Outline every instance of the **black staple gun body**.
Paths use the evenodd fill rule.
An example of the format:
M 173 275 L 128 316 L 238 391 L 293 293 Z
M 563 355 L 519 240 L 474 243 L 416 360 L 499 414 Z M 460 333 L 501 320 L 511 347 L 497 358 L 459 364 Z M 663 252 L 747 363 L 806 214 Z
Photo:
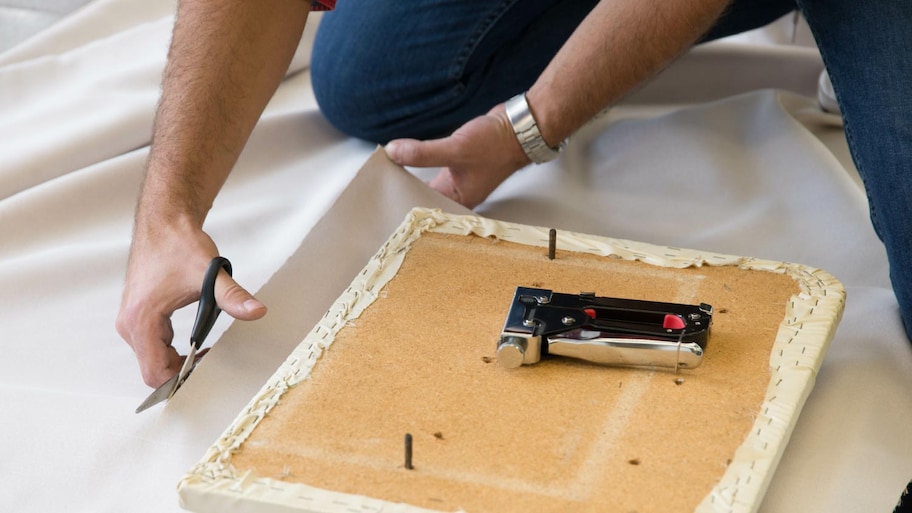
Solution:
M 625 366 L 653 366 L 679 368 L 693 368 L 699 366 L 707 343 L 712 317 L 712 307 L 706 304 L 694 305 L 602 297 L 597 297 L 594 293 L 566 294 L 538 288 L 517 287 L 497 348 L 497 361 L 507 369 L 538 362 L 546 355 L 565 356 L 602 364 Z

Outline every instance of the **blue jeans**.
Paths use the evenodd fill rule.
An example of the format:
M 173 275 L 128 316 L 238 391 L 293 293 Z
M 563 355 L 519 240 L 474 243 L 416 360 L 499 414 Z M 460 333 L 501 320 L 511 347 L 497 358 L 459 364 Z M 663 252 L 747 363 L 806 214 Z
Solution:
M 318 33 L 312 60 L 313 87 L 322 112 L 331 123 L 348 134 L 381 143 L 397 137 L 429 138 L 442 136 L 508 98 L 529 88 L 574 29 L 596 4 L 598 0 L 415 0 L 407 3 L 384 0 L 340 1 L 336 11 L 325 15 Z M 818 44 L 842 111 L 848 144 L 867 191 L 874 228 L 887 249 L 893 284 L 907 332 L 912 340 L 912 1 L 902 0 L 736 0 L 702 40 L 710 40 L 765 25 L 798 7 L 803 11 Z

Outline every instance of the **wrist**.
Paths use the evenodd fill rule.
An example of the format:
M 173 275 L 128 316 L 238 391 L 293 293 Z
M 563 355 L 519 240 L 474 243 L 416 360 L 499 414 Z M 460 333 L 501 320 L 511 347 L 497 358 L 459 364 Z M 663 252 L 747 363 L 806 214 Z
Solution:
M 207 194 L 200 190 L 204 186 L 199 181 L 200 172 L 189 171 L 189 166 L 164 166 L 149 162 L 137 201 L 136 216 L 136 226 L 143 224 L 201 229 L 213 202 L 202 198 Z
M 193 274 L 204 268 L 211 259 L 219 253 L 213 242 L 194 218 L 179 214 L 164 216 L 137 214 L 130 247 L 129 268 L 134 272 L 144 273 L 151 269 L 162 276 L 187 273 Z
M 539 130 L 544 140 L 554 148 L 563 141 L 565 142 L 579 126 L 573 125 L 572 117 L 567 114 L 574 112 L 572 105 L 563 104 L 550 87 L 540 80 L 532 85 L 526 93 L 526 99 L 530 110 L 533 114 L 538 124 Z
M 133 233 L 134 243 L 138 241 L 153 241 L 168 238 L 172 236 L 185 237 L 190 234 L 201 232 L 207 212 L 201 212 L 189 206 L 164 190 L 158 190 L 154 187 L 149 187 L 148 178 L 140 194 L 135 214 Z

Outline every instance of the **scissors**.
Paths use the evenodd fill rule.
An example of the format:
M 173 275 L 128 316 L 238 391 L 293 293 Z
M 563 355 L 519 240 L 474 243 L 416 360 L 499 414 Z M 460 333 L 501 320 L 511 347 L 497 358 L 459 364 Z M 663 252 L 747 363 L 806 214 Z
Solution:
M 217 304 L 215 297 L 215 282 L 220 270 L 224 269 L 230 277 L 232 273 L 232 265 L 226 258 L 220 256 L 213 259 L 206 270 L 201 291 L 198 309 L 190 340 L 190 351 L 184 362 L 180 371 L 150 394 L 135 411 L 139 413 L 154 405 L 171 398 L 184 382 L 195 367 L 198 361 L 197 352 L 214 324 L 221 311 Z

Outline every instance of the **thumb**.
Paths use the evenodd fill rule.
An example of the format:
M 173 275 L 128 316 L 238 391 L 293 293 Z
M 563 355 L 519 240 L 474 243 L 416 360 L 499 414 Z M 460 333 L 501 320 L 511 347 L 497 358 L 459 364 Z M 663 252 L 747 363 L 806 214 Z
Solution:
M 442 167 L 454 165 L 460 155 L 451 136 L 446 138 L 422 141 L 411 139 L 397 139 L 389 142 L 384 148 L 387 154 L 393 162 L 403 166 L 424 167 Z
M 265 305 L 258 300 L 225 272 L 221 271 L 216 282 L 215 292 L 216 302 L 223 311 L 232 317 L 241 320 L 255 320 L 263 317 L 266 313 L 267 309 Z

